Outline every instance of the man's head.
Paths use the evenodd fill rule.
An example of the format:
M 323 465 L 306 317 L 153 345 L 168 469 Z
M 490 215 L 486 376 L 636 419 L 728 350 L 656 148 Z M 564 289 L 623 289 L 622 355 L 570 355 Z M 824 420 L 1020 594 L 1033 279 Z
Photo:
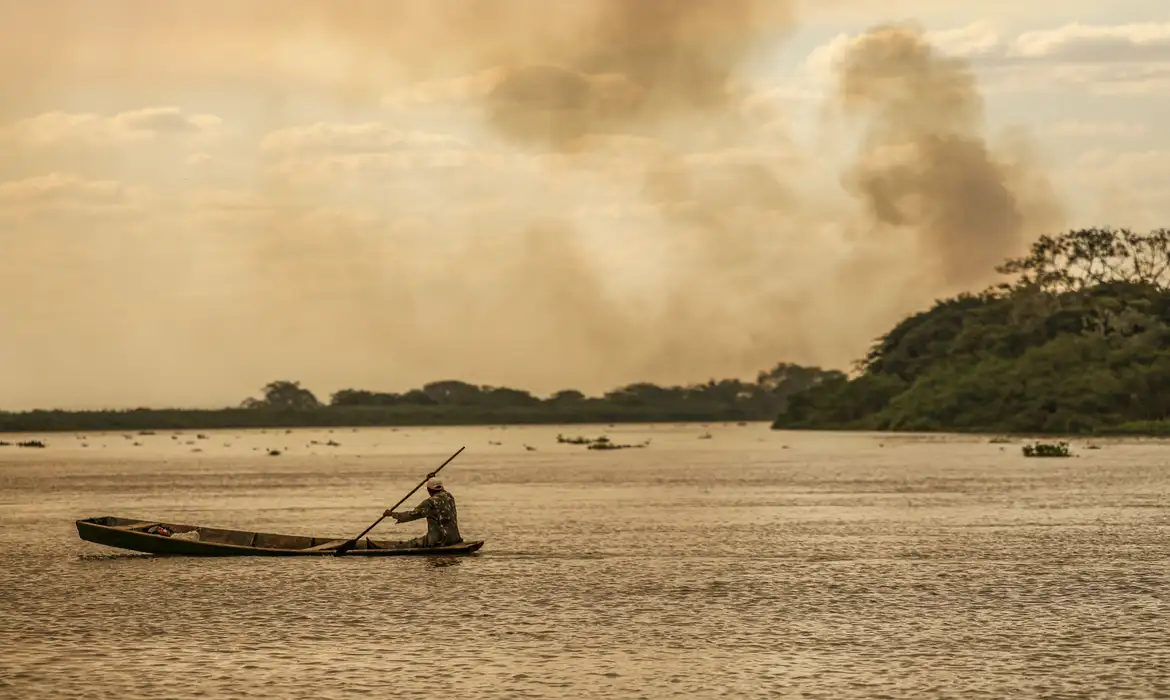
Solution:
M 443 485 L 440 479 L 434 477 L 427 481 L 426 487 L 429 493 L 433 495 L 443 490 Z

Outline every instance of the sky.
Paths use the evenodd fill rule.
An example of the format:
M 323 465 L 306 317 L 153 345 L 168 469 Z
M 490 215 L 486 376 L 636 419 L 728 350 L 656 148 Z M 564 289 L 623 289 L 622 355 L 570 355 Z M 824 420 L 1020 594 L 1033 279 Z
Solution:
M 172 0 L 0 0 L 0 409 L 235 405 L 273 379 L 299 380 L 323 399 L 344 387 L 400 392 L 440 378 L 522 388 L 543 396 L 568 387 L 595 394 L 636 380 L 680 384 L 754 375 L 782 361 L 845 369 L 894 323 L 940 298 L 995 283 L 995 264 L 1023 252 L 1038 235 L 1089 226 L 1165 227 L 1170 221 L 1170 25 L 1163 2 L 879 0 L 705 0 L 455 1 Z

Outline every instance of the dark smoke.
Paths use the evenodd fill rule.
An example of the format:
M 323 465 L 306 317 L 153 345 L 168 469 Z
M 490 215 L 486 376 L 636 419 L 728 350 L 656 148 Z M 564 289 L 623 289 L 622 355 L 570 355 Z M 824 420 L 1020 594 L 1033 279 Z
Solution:
M 933 268 L 934 282 L 949 288 L 962 288 L 987 280 L 994 266 L 1008 256 L 1017 255 L 1055 207 L 1050 198 L 1026 186 L 1029 169 L 1016 161 L 1020 155 L 994 151 L 984 133 L 983 106 L 974 75 L 963 61 L 942 55 L 925 41 L 920 31 L 907 27 L 881 27 L 871 30 L 853 44 L 837 66 L 838 98 L 845 113 L 865 119 L 868 125 L 860 158 L 846 173 L 846 187 L 859 197 L 873 221 L 873 231 L 907 231 L 917 240 L 924 261 Z

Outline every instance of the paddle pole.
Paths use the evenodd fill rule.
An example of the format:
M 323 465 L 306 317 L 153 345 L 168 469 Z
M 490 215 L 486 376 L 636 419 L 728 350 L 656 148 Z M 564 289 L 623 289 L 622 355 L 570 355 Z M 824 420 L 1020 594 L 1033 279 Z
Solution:
M 443 468 L 457 457 L 465 448 L 465 446 L 460 448 L 440 466 L 432 472 L 428 473 L 426 477 L 395 505 L 388 510 L 393 511 L 400 506 L 432 478 L 436 476 Z M 355 538 L 344 543 L 336 551 L 336 555 L 341 555 L 354 548 L 359 540 L 375 527 L 386 517 L 385 511 L 382 516 Z

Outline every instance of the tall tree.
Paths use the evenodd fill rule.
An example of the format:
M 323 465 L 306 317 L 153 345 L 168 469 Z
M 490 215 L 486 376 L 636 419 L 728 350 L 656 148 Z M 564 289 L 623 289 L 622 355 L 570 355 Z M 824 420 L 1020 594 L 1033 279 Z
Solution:
M 280 380 L 271 382 L 262 388 L 263 399 L 247 399 L 242 405 L 246 408 L 272 408 L 292 410 L 308 410 L 319 408 L 321 404 L 312 392 L 304 388 L 297 382 Z

